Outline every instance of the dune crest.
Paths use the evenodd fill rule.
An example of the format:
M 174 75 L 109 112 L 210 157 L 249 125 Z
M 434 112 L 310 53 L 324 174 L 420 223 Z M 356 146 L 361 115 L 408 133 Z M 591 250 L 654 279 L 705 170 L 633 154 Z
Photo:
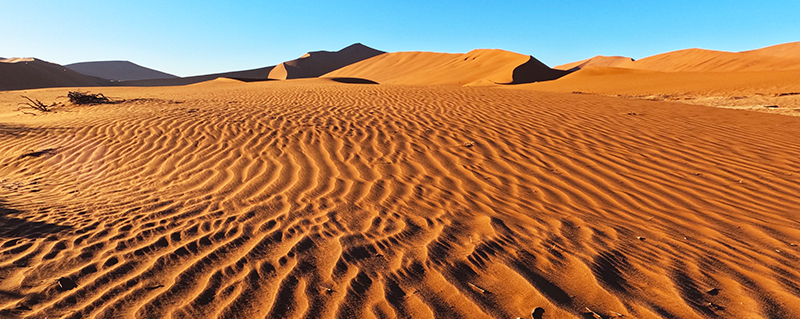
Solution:
M 569 71 L 576 71 L 588 67 L 592 66 L 601 67 L 624 67 L 635 60 L 629 57 L 617 56 L 599 56 L 599 55 L 588 59 L 565 64 L 553 67 L 553 69 Z
M 751 52 L 738 53 L 698 49 L 686 49 L 657 55 L 634 61 L 623 67 L 664 72 L 716 72 L 767 71 L 800 70 L 800 58 L 770 57 Z
M 751 53 L 755 54 L 775 57 L 792 58 L 800 58 L 800 41 L 796 42 L 793 42 L 775 45 L 759 49 L 747 51 L 743 51 L 742 53 Z
M 282 79 L 280 80 L 303 78 L 310 78 L 317 77 L 348 65 L 385 53 L 385 52 L 371 48 L 360 43 L 357 43 L 335 52 L 321 51 L 309 52 L 297 59 L 281 63 L 271 70 L 268 77 L 272 79 Z
M 354 77 L 368 79 L 384 84 L 437 85 L 455 85 L 462 86 L 503 84 L 550 80 L 566 74 L 566 72 L 551 69 L 531 56 L 495 49 L 477 49 L 464 54 L 459 54 L 424 52 L 403 52 L 387 53 L 340 69 L 324 75 L 323 77 Z
M 4 60 L 7 62 L 0 63 L 0 91 L 44 88 L 55 87 L 74 87 L 97 86 L 107 85 L 110 82 L 104 79 L 87 76 L 68 69 L 60 65 L 33 58 L 13 58 Z
M 83 62 L 64 65 L 65 67 L 82 74 L 106 79 L 110 80 L 121 81 L 160 79 L 173 79 L 178 78 L 177 76 L 156 70 L 144 67 L 129 61 L 96 61 L 92 62 Z

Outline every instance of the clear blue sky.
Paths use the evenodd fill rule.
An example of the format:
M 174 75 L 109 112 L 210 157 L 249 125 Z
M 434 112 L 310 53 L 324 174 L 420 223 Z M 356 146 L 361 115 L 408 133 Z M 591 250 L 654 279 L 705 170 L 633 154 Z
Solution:
M 2 2 L 0 14 L 0 57 L 34 57 L 61 64 L 102 60 L 129 60 L 139 64 L 181 76 L 257 68 L 296 58 L 308 51 L 321 50 L 337 50 L 356 42 L 386 51 L 413 51 L 464 52 L 478 48 L 497 48 L 532 55 L 551 66 L 583 59 L 596 55 L 626 55 L 637 59 L 664 52 L 694 47 L 730 51 L 739 51 L 800 40 L 800 0 L 751 1 L 691 0 L 656 1 L 598 1 L 551 0 L 543 1 L 323 1 L 310 0 L 300 1 L 120 1 L 112 0 L 60 1 L 25 0 Z

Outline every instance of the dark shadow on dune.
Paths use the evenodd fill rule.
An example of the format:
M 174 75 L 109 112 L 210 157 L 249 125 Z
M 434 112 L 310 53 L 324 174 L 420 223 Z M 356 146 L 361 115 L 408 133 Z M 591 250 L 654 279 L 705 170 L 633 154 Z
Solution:
M 334 78 L 329 78 L 333 81 L 341 83 L 354 84 L 378 84 L 380 83 L 370 80 L 361 78 L 343 77 L 338 77 Z
M 0 137 L 20 137 L 26 135 L 31 132 L 35 131 L 36 129 L 28 127 L 15 125 L 11 125 L 0 123 Z
M 72 229 L 72 227 L 53 224 L 44 222 L 30 221 L 9 216 L 22 213 L 23 212 L 9 207 L 5 201 L 0 200 L 0 238 L 39 238 L 67 230 Z M 7 241 L 4 245 L 8 245 Z
M 549 67 L 532 56 L 530 56 L 529 60 L 521 65 L 517 66 L 513 71 L 512 76 L 512 82 L 507 84 L 520 84 L 538 82 L 555 80 L 568 74 L 572 71 L 557 70 Z
M 271 81 L 275 81 L 278 79 L 260 78 L 246 78 L 228 77 L 231 79 L 244 82 L 258 82 Z

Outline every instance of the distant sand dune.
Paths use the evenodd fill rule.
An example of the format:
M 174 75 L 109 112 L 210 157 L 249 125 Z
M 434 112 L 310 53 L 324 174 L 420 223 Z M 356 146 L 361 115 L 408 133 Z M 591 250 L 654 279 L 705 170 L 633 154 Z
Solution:
M 767 56 L 787 58 L 800 58 L 800 42 L 789 42 L 791 43 L 786 43 L 767 47 L 755 50 L 748 51 L 744 51 L 744 53 L 750 53 Z
M 111 80 L 122 81 L 161 79 L 174 79 L 179 77 L 170 74 L 144 67 L 128 61 L 97 61 L 93 62 L 84 62 L 65 65 L 65 67 L 74 71 L 87 75 Z
M 383 54 L 348 66 L 324 75 L 323 77 L 352 77 L 368 79 L 383 84 L 438 85 L 482 86 L 489 85 L 515 83 L 524 83 L 551 80 L 567 74 L 567 72 L 551 69 L 531 56 L 500 50 L 479 49 L 465 54 L 458 54 L 423 52 L 399 52 Z
M 561 70 L 574 71 L 582 69 L 588 67 L 592 66 L 601 67 L 623 67 L 633 61 L 633 59 L 628 57 L 616 56 L 595 56 L 595 57 L 584 60 L 561 65 L 554 67 L 554 69 Z
M 245 83 L 222 79 L 190 86 L 162 88 L 103 88 L 101 93 L 128 101 L 111 105 L 72 107 L 33 117 L 16 111 L 17 92 L 0 93 L 0 317 L 100 318 L 127 317 L 164 318 L 527 318 L 540 306 L 546 318 L 614 318 L 800 318 L 800 271 L 798 267 L 800 188 L 800 118 L 709 108 L 673 103 L 617 99 L 598 96 L 477 87 L 358 85 L 318 79 Z M 424 61 L 449 59 L 460 80 L 511 81 L 511 74 L 468 74 L 453 56 L 420 54 Z M 56 101 L 67 89 L 28 91 L 31 98 Z M 415 82 L 376 71 L 376 81 Z M 375 57 L 398 61 L 418 54 L 409 53 Z M 496 63 L 476 53 L 474 63 Z
M 107 80 L 92 77 L 77 73 L 60 65 L 36 59 L 28 58 L 12 58 L 0 60 L 0 91 L 13 90 L 31 89 L 53 87 L 69 87 L 92 86 L 98 86 L 108 84 Z
M 754 52 L 746 52 L 738 53 L 697 49 L 687 49 L 660 54 L 616 66 L 620 67 L 665 72 L 738 72 L 745 71 L 749 72 L 770 71 L 800 70 L 800 57 L 770 57 Z
M 269 74 L 269 78 L 285 80 L 285 79 L 314 78 L 351 64 L 385 53 L 366 46 L 359 43 L 356 43 L 336 52 L 322 51 L 311 52 L 306 54 L 301 58 L 281 63 L 274 68 Z

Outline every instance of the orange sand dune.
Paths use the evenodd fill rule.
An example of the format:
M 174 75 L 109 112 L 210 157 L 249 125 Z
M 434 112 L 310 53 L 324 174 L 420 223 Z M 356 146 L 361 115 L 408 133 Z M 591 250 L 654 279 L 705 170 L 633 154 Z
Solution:
M 564 92 L 580 91 L 584 93 L 615 94 L 679 94 L 744 95 L 763 94 L 767 95 L 791 92 L 800 92 L 800 70 L 780 71 L 745 72 L 688 72 L 672 73 L 620 68 L 588 67 L 553 81 L 520 85 L 513 88 L 539 89 L 547 91 Z
M 800 58 L 800 42 L 791 42 L 789 43 L 781 44 L 767 47 L 755 50 L 747 51 L 742 52 L 744 53 L 752 53 L 756 54 L 776 57 L 791 58 Z
M 244 83 L 223 79 L 182 87 L 91 89 L 117 99 L 117 104 L 65 107 L 35 116 L 16 111 L 18 92 L 0 92 L 0 318 L 530 318 L 534 310 L 551 318 L 800 318 L 800 222 L 797 214 L 800 209 L 800 118 L 671 103 L 485 87 L 358 85 L 318 79 Z M 27 91 L 30 96 L 46 102 L 61 101 L 68 88 Z M 450 57 L 455 75 L 464 81 L 486 79 L 494 73 L 468 74 Z M 479 55 L 496 52 L 474 52 L 475 64 L 494 62 Z M 376 57 L 398 61 L 415 53 Z M 494 81 L 510 81 L 508 75 L 495 74 Z
M 86 76 L 66 68 L 60 65 L 32 58 L 12 58 L 8 59 L 0 59 L 0 91 L 29 89 L 53 87 L 60 87 L 93 86 L 104 85 L 109 82 L 103 79 Z
M 629 57 L 617 56 L 595 56 L 595 57 L 580 61 L 565 64 L 554 67 L 554 69 L 561 70 L 574 71 L 582 69 L 588 67 L 592 66 L 605 67 L 616 67 L 620 65 L 624 65 L 633 61 L 633 59 Z
M 456 54 L 425 52 L 399 52 L 383 54 L 348 66 L 324 75 L 323 77 L 347 77 L 368 79 L 383 84 L 440 85 L 459 85 L 463 86 L 500 84 L 507 83 L 525 83 L 555 79 L 568 72 L 551 69 L 531 56 L 500 50 L 481 49 L 471 51 L 465 54 Z
M 283 62 L 270 71 L 269 78 L 283 80 L 287 79 L 308 78 L 317 77 L 345 66 L 385 53 L 366 46 L 359 43 L 357 43 L 335 52 L 323 51 L 309 52 L 299 59 Z
M 620 67 L 665 72 L 717 72 L 748 71 L 752 72 L 767 71 L 800 70 L 800 57 L 770 57 L 754 52 L 743 52 L 737 53 L 697 49 L 688 49 L 665 53 L 626 63 L 615 65 Z

